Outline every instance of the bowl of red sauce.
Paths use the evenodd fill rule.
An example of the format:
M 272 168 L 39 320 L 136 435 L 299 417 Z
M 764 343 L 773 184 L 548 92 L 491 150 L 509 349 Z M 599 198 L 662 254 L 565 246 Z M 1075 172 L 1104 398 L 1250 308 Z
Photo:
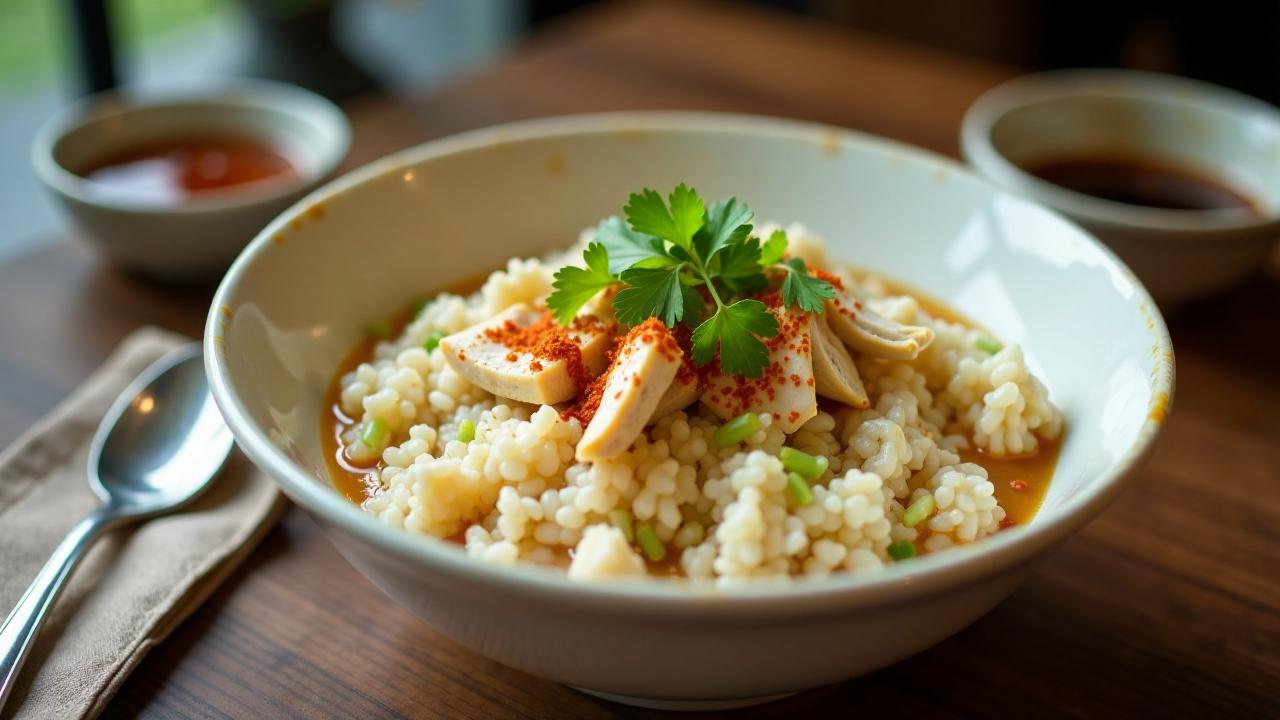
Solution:
M 348 152 L 350 127 L 340 108 L 324 98 L 295 86 L 259 81 L 238 81 L 193 89 L 150 91 L 127 88 L 93 96 L 66 109 L 43 126 L 33 146 L 33 166 L 39 179 L 65 209 L 81 237 L 97 247 L 111 264 L 155 278 L 178 283 L 218 277 L 245 245 L 271 219 L 334 173 Z

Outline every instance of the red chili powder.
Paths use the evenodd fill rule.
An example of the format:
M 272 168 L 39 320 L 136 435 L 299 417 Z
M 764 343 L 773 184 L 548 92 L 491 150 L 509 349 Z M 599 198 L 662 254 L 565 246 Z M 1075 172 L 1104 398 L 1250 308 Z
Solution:
M 852 318 L 856 316 L 856 312 L 861 310 L 862 306 L 860 302 L 856 300 L 852 300 L 852 308 L 844 301 L 845 297 L 839 294 L 831 301 L 837 312 Z M 841 279 L 837 276 L 821 269 L 814 268 L 810 271 L 817 277 L 830 283 L 839 292 L 844 292 L 845 288 Z
M 831 284 L 837 291 L 844 291 L 843 281 L 837 276 L 821 268 L 816 267 L 812 267 L 808 269 L 812 275 Z
M 674 359 L 684 355 L 679 344 L 668 328 L 659 319 L 651 317 L 633 328 L 624 335 L 616 339 L 614 345 L 608 353 L 608 363 L 606 371 L 592 381 L 582 390 L 577 398 L 562 414 L 563 419 L 577 418 L 584 427 L 589 424 L 598 409 L 610 377 L 623 359 L 629 356 L 641 344 L 657 344 L 660 352 L 668 359 Z M 640 380 L 637 376 L 634 383 L 639 386 Z M 615 399 L 620 398 L 621 391 L 615 394 Z
M 551 361 L 565 360 L 569 375 L 580 392 L 591 384 L 592 376 L 583 362 L 581 348 L 555 320 L 551 313 L 547 312 L 540 316 L 537 321 L 523 328 L 509 319 L 501 327 L 485 329 L 484 333 L 486 337 L 511 349 L 513 353 L 507 356 L 510 361 L 520 353 L 528 353 L 539 359 Z M 535 372 L 541 369 L 542 364 L 535 360 L 530 365 Z

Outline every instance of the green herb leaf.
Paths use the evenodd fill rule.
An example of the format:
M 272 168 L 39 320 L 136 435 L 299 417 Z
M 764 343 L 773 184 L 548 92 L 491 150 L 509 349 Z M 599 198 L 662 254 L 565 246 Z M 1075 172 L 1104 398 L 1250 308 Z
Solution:
M 548 307 L 552 309 L 557 320 L 563 325 L 568 325 L 583 305 L 589 301 L 602 290 L 617 282 L 618 278 L 610 272 L 610 258 L 604 244 L 593 242 L 585 250 L 583 255 L 587 268 L 568 266 L 563 267 L 555 273 L 552 285 L 554 290 L 547 299 Z
M 634 231 L 655 236 L 687 250 L 692 247 L 692 238 L 702 226 L 705 213 L 704 203 L 698 195 L 684 184 L 680 184 L 670 194 L 670 209 L 656 191 L 647 188 L 636 194 L 632 194 L 623 212 Z
M 666 259 L 666 254 L 662 242 L 659 238 L 632 230 L 622 218 L 614 216 L 601 221 L 596 229 L 594 239 L 607 249 L 609 261 L 609 271 L 615 275 L 645 261 Z
M 675 244 L 685 248 L 691 247 L 692 239 L 697 232 L 702 228 L 706 214 L 705 202 L 693 190 L 681 182 L 672 192 L 670 196 L 671 211 L 678 234 L 670 238 Z
M 695 364 L 704 365 L 711 361 L 718 346 L 720 353 L 720 364 L 724 374 L 760 377 L 768 363 L 768 349 L 758 336 L 771 337 L 778 333 L 778 322 L 762 302 L 755 300 L 741 300 L 733 304 L 722 307 L 710 318 L 697 327 L 691 337 Z
M 761 338 L 776 335 L 779 326 L 773 313 L 761 302 L 742 298 L 770 287 L 770 278 L 783 271 L 781 294 L 786 305 L 821 313 L 824 301 L 835 296 L 831 284 L 810 275 L 801 259 L 784 260 L 789 240 L 783 230 L 774 231 L 765 242 L 751 236 L 754 211 L 732 197 L 707 206 L 694 189 L 680 183 L 666 198 L 651 188 L 630 195 L 622 218 L 607 218 L 597 225 L 594 242 L 584 251 L 585 268 L 564 268 L 555 274 L 554 291 L 547 301 L 560 321 L 567 324 L 578 311 L 599 292 L 619 282 L 625 285 L 613 299 L 615 313 L 621 324 L 634 325 L 656 316 L 670 328 L 682 321 L 693 328 L 693 352 L 696 363 L 706 365 L 719 353 L 723 373 L 759 377 L 768 363 L 768 351 Z
M 624 324 L 635 325 L 652 316 L 658 316 L 668 327 L 674 327 L 684 316 L 684 290 L 680 281 L 681 265 L 672 267 L 656 268 L 633 268 L 622 273 L 622 280 L 627 286 L 614 297 L 614 306 L 617 319 Z
M 719 252 L 735 243 L 740 243 L 746 240 L 752 228 L 750 224 L 754 214 L 747 205 L 738 203 L 734 197 L 712 204 L 706 211 L 705 223 L 694 237 L 694 247 L 704 262 L 709 263 Z
M 780 262 L 785 254 L 788 244 L 788 240 L 785 231 L 779 229 L 774 231 L 763 245 L 761 251 L 760 264 L 765 267 L 769 267 Z
M 718 256 L 718 276 L 731 291 L 742 294 L 758 291 L 767 284 L 767 279 L 762 271 L 760 262 L 761 250 L 758 242 L 754 237 L 727 245 Z
M 702 285 L 699 281 L 690 285 L 687 280 L 682 279 L 681 286 L 683 305 L 683 322 L 691 328 L 695 327 L 701 320 L 706 304 L 705 300 L 696 288 Z
M 836 292 L 827 281 L 809 275 L 804 260 L 798 257 L 790 259 L 782 266 L 788 270 L 781 289 L 784 303 L 788 306 L 798 307 L 805 312 L 822 313 L 825 300 L 834 298 Z

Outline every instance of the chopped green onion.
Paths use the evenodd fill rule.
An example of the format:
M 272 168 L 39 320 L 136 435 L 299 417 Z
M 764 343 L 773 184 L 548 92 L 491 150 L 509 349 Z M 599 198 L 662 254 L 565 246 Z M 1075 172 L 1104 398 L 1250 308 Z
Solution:
M 433 351 L 439 344 L 441 339 L 446 335 L 443 332 L 437 331 L 430 334 L 426 339 L 423 346 L 425 350 L 429 352 Z
M 803 507 L 812 503 L 814 499 L 812 490 L 804 478 L 799 474 L 795 472 L 789 472 L 787 478 L 787 484 L 786 491 L 789 498 L 796 507 Z
M 360 439 L 361 443 L 372 449 L 380 450 L 384 448 L 387 442 L 388 430 L 386 422 L 381 418 L 373 418 L 370 422 L 366 424 L 361 434 Z
M 740 415 L 726 423 L 716 430 L 713 439 L 718 448 L 727 448 L 749 438 L 761 428 L 759 415 L 749 412 Z
M 896 561 L 900 561 L 913 558 L 918 554 L 915 545 L 909 541 L 904 540 L 890 544 L 887 549 L 888 554 Z
M 620 529 L 628 543 L 635 541 L 635 533 L 633 527 L 631 513 L 626 509 L 616 509 L 608 512 L 608 517 L 611 524 Z
M 412 304 L 411 310 L 413 317 L 417 317 L 431 300 L 427 298 L 417 298 Z
M 1002 343 L 994 339 L 985 337 L 980 337 L 974 341 L 975 347 L 989 354 L 993 355 L 999 352 L 1003 347 Z
M 390 337 L 392 333 L 392 329 L 390 323 L 385 320 L 377 320 L 371 322 L 366 325 L 365 330 L 366 335 L 375 339 L 385 339 Z
M 458 425 L 457 439 L 464 443 L 468 443 L 475 439 L 476 431 L 476 426 L 473 420 L 467 419 L 462 419 Z
M 935 505 L 934 497 L 930 494 L 924 494 L 912 502 L 906 509 L 903 515 L 903 524 L 909 528 L 913 528 L 934 513 Z
M 811 455 L 790 447 L 782 447 L 779 457 L 786 471 L 797 473 L 806 479 L 811 481 L 817 479 L 827 470 L 829 463 L 826 457 Z
M 666 557 L 666 549 L 664 544 L 659 538 L 650 524 L 646 523 L 640 523 L 635 528 L 635 537 L 642 551 L 650 561 L 658 562 Z

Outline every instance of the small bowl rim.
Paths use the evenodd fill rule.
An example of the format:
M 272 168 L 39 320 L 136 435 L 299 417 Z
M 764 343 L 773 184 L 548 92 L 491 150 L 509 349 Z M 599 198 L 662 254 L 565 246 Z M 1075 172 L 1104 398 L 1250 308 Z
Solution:
M 31 162 L 38 179 L 52 191 L 86 205 L 126 213 L 150 215 L 196 215 L 272 203 L 295 195 L 333 174 L 346 157 L 352 141 L 349 120 L 336 104 L 317 93 L 286 83 L 254 79 L 213 80 L 193 87 L 125 85 L 79 99 L 56 113 L 41 126 L 32 144 Z M 156 111 L 197 106 L 219 106 L 235 109 L 254 108 L 298 117 L 325 129 L 330 141 L 323 145 L 310 145 L 307 151 L 315 161 L 290 179 L 266 178 L 247 183 L 207 190 L 175 203 L 96 192 L 93 182 L 62 165 L 53 153 L 61 140 L 95 121 L 143 111 Z
M 1089 232 L 1055 212 L 1006 191 L 953 160 L 916 147 L 840 127 L 790 119 L 713 112 L 631 111 L 560 116 L 520 121 L 463 132 L 402 150 L 349 172 L 307 195 L 266 226 L 238 257 L 215 292 L 202 341 L 211 393 L 244 452 L 304 509 L 389 558 L 465 580 L 474 588 L 554 602 L 564 607 L 663 617 L 693 617 L 722 622 L 786 615 L 802 609 L 812 617 L 837 615 L 914 599 L 943 590 L 971 586 L 1018 565 L 1027 565 L 1097 515 L 1131 481 L 1135 467 L 1148 455 L 1174 397 L 1174 351 L 1165 323 L 1148 291 L 1120 259 Z M 750 585 L 725 590 L 709 586 L 650 581 L 583 583 L 571 581 L 563 572 L 521 564 L 504 568 L 470 558 L 464 550 L 443 539 L 419 536 L 383 524 L 307 473 L 256 427 L 233 388 L 222 343 L 224 315 L 220 310 L 235 293 L 243 276 L 260 254 L 271 251 L 273 236 L 308 211 L 366 183 L 434 159 L 506 143 L 595 133 L 694 132 L 698 131 L 811 140 L 825 148 L 831 145 L 888 151 L 943 172 L 963 175 L 1000 196 L 1036 207 L 1072 227 L 1133 285 L 1135 310 L 1147 312 L 1157 365 L 1152 380 L 1152 403 L 1128 453 L 1044 520 L 1008 529 L 977 544 L 891 566 L 871 578 L 841 572 L 824 579 Z
M 1203 232 L 1252 230 L 1280 225 L 1280 203 L 1266 203 L 1260 216 L 1237 210 L 1177 210 L 1147 207 L 1104 199 L 1071 190 L 1032 175 L 999 151 L 992 141 L 991 132 L 1002 119 L 1015 110 L 1054 100 L 1105 98 L 1140 102 L 1150 100 L 1208 107 L 1235 115 L 1249 114 L 1261 116 L 1280 129 L 1280 108 L 1238 91 L 1194 79 L 1150 71 L 1089 68 L 1045 71 L 1018 76 L 989 89 L 969 106 L 962 121 L 960 135 L 962 156 L 977 173 L 1002 185 L 1004 190 L 1024 195 L 1054 210 L 1071 214 L 1090 222 L 1133 229 L 1162 231 L 1162 240 L 1199 240 Z

